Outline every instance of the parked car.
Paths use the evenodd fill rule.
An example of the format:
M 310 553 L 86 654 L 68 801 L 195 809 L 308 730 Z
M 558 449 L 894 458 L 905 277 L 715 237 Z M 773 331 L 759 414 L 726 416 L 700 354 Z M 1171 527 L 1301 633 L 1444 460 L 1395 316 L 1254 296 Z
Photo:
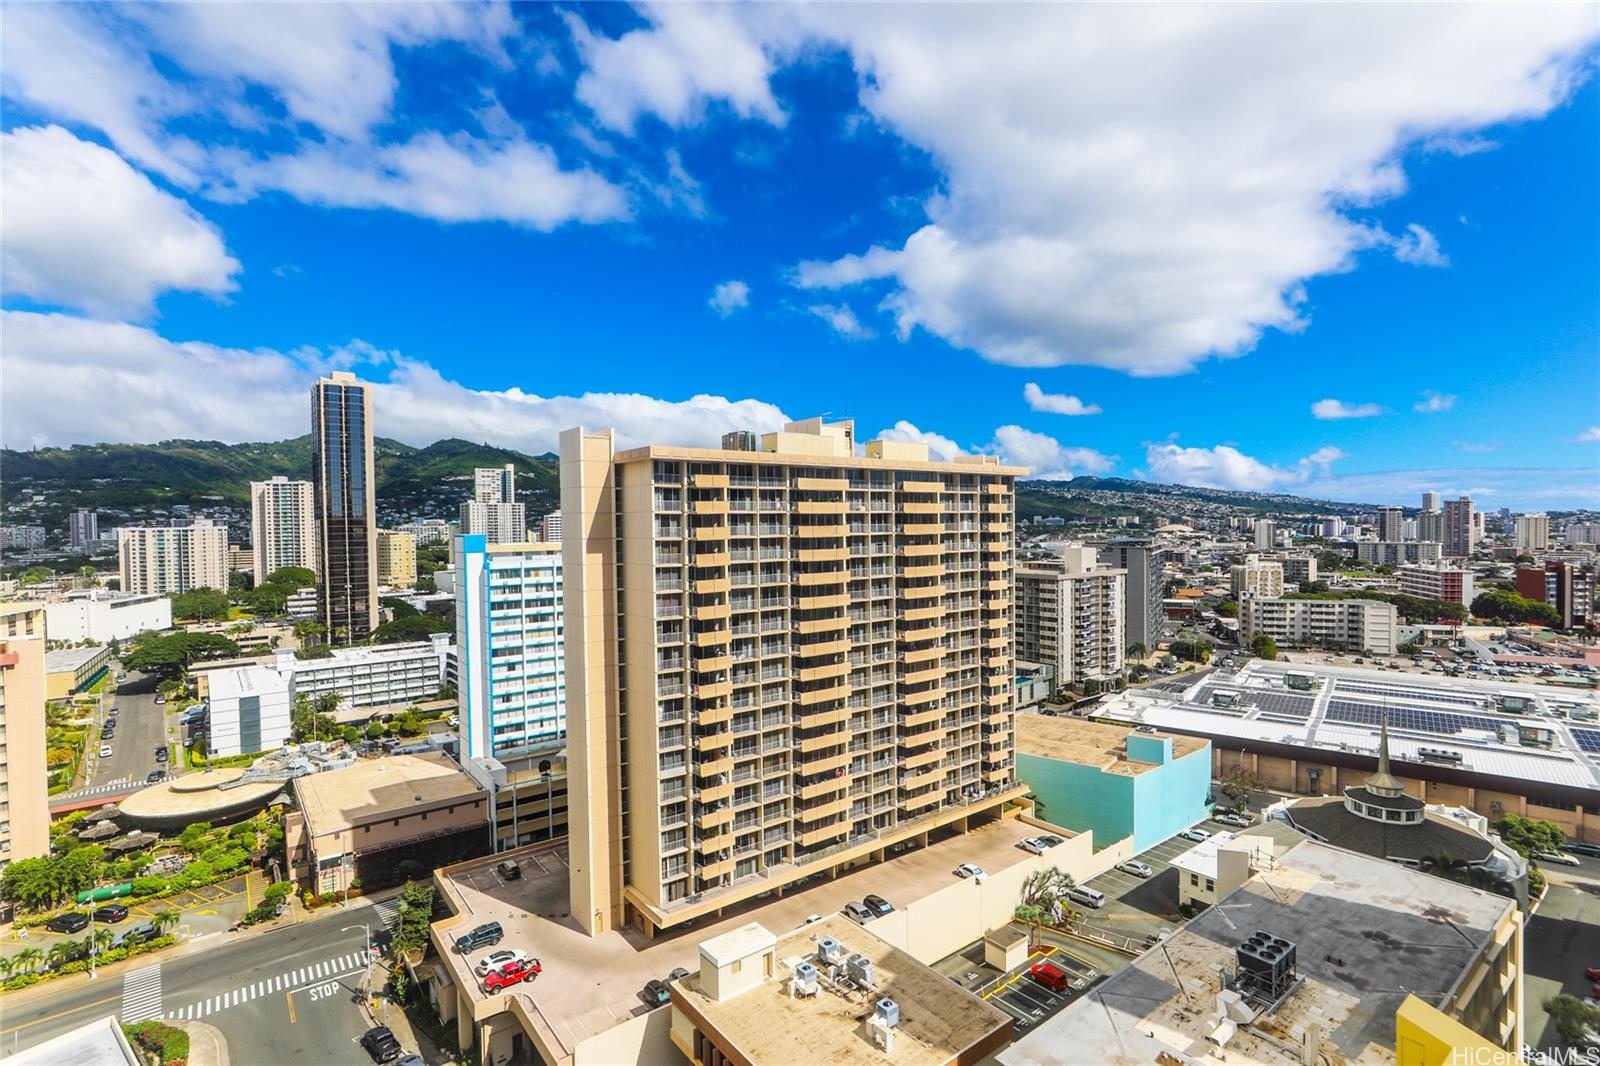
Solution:
M 642 999 L 652 1007 L 666 1004 L 670 1002 L 670 991 L 666 983 L 657 979 L 652 979 L 645 985 L 640 994 Z
M 152 784 L 161 781 L 166 775 L 164 771 L 157 769 L 150 771 L 147 775 L 147 784 Z
M 1559 852 L 1540 851 L 1533 853 L 1533 857 L 1540 861 L 1574 867 L 1581 866 L 1581 862 L 1571 855 Z
M 892 913 L 895 909 L 893 905 L 881 896 L 869 894 L 863 898 L 862 902 L 864 906 L 876 916 L 882 916 Z
M 496 864 L 495 870 L 502 879 L 507 880 L 515 880 L 521 878 L 521 870 L 519 865 L 513 861 L 507 860 Z
M 1197 828 L 1192 827 L 1182 831 L 1177 836 L 1191 841 L 1202 842 L 1209 839 L 1210 834 L 1207 831 Z
M 865 924 L 871 921 L 876 915 L 859 902 L 852 901 L 845 904 L 841 911 L 844 915 L 860 924 Z
M 1057 992 L 1064 992 L 1070 990 L 1072 983 L 1072 978 L 1065 970 L 1051 962 L 1046 961 L 1034 964 L 1028 971 L 1030 978 L 1047 988 Z
M 970 878 L 981 884 L 987 876 L 984 870 L 979 866 L 969 863 L 963 863 L 954 870 L 955 875 L 961 878 Z
M 413 1053 L 404 1056 L 393 1063 L 393 1066 L 425 1066 L 425 1060 Z
M 691 975 L 691 971 L 686 968 L 681 967 L 677 967 L 670 972 L 667 979 L 669 982 L 686 978 Z
M 368 1030 L 362 1035 L 359 1042 L 376 1063 L 391 1063 L 400 1056 L 403 1049 L 388 1027 L 379 1026 Z
M 169 754 L 167 746 L 159 746 L 154 749 L 154 756 L 157 762 L 167 762 L 169 758 Z
M 93 911 L 93 921 L 107 923 L 117 923 L 126 919 L 130 912 L 127 906 L 119 904 L 105 904 Z
M 1091 908 L 1099 909 L 1104 907 L 1106 900 L 1104 894 L 1094 889 L 1083 886 L 1075 886 L 1068 890 L 1068 896 L 1072 901 Z
M 1143 879 L 1153 876 L 1153 869 L 1148 865 L 1138 860 L 1127 860 L 1117 865 L 1116 870 Z
M 483 979 L 485 992 L 493 992 L 513 984 L 534 979 L 542 972 L 542 966 L 538 959 L 506 963 L 500 968 L 490 971 Z
M 44 924 L 45 928 L 53 932 L 70 934 L 74 934 L 86 928 L 89 923 L 89 916 L 81 912 L 74 911 L 56 915 L 47 920 Z
M 1054 834 L 1043 834 L 1038 839 L 1042 842 L 1046 848 L 1054 847 L 1065 843 L 1065 838 L 1059 836 Z
M 123 944 L 134 944 L 154 939 L 160 935 L 156 928 L 153 924 L 142 924 L 130 928 L 124 932 L 119 942 Z
M 1213 816 L 1213 820 L 1220 824 L 1241 828 L 1250 828 L 1254 823 L 1251 818 L 1246 815 L 1230 812 Z
M 455 945 L 458 952 L 466 954 L 478 949 L 496 944 L 503 938 L 503 929 L 498 922 L 490 922 L 476 927 L 456 940 Z
M 163 695 L 157 695 L 153 701 L 157 704 L 163 704 L 167 703 L 167 698 Z
M 483 958 L 474 968 L 474 972 L 480 979 L 487 976 L 489 972 L 511 963 L 525 962 L 528 957 L 526 953 L 519 949 L 502 949 L 493 952 Z
M 99 757 L 104 758 L 109 757 L 113 754 L 113 750 L 112 746 L 108 744 L 103 744 L 99 750 Z
M 119 681 L 126 680 L 127 676 L 126 672 L 119 672 L 115 674 L 115 679 Z
M 1025 850 L 1037 855 L 1041 855 L 1047 850 L 1048 846 L 1041 838 L 1035 837 L 1030 837 L 1019 841 L 1018 846 Z
M 1585 968 L 1585 977 L 1591 981 L 1600 981 L 1600 966 L 1590 966 Z
M 1592 857 L 1600 857 L 1600 845 L 1584 843 L 1569 843 L 1564 846 L 1564 850 L 1570 853 Z

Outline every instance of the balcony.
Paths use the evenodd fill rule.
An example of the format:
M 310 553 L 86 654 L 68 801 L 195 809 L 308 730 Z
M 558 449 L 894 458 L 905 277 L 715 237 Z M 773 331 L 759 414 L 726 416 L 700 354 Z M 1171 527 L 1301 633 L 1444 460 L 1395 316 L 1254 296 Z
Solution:
M 724 497 L 714 499 L 699 499 L 691 501 L 689 507 L 691 514 L 700 515 L 726 515 L 729 510 L 728 502 Z
M 804 707 L 835 701 L 842 701 L 851 694 L 851 686 L 842 683 L 826 687 L 795 691 L 794 698 L 795 702 Z

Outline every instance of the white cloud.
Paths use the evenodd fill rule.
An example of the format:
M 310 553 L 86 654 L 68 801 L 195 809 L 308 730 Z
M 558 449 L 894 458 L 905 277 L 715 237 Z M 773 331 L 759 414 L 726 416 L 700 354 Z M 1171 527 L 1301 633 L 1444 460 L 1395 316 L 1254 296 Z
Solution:
M 1577 435 L 1576 441 L 1580 443 L 1595 443 L 1600 442 L 1600 426 L 1591 426 Z
M 909 421 L 901 420 L 892 427 L 879 432 L 876 438 L 897 441 L 926 444 L 935 458 L 946 461 L 967 453 L 950 438 L 934 432 L 923 431 Z
M 1600 484 L 1592 469 L 1556 468 L 1439 468 L 1383 471 L 1317 476 L 1294 490 L 1297 494 L 1340 501 L 1374 503 L 1414 500 L 1424 491 L 1439 491 L 1446 497 L 1470 494 L 1483 510 L 1488 503 L 1518 510 L 1536 510 L 1546 508 L 1600 508 Z
M 852 340 L 860 340 L 871 339 L 876 333 L 861 323 L 851 308 L 841 305 L 818 305 L 807 307 L 808 313 L 825 321 L 839 336 Z
M 1407 226 L 1407 233 L 1394 240 L 1393 253 L 1396 259 L 1413 265 L 1442 267 L 1449 265 L 1449 259 L 1440 249 L 1437 237 L 1423 226 L 1414 223 Z
M 1500 447 L 1499 442 L 1494 441 L 1486 442 L 1476 442 L 1461 440 L 1453 441 L 1453 446 L 1462 451 L 1470 453 L 1488 453 L 1496 451 Z
M 724 100 L 742 117 L 756 116 L 780 126 L 785 118 L 767 84 L 773 68 L 762 47 L 741 31 L 733 7 L 714 4 L 659 4 L 646 7 L 650 28 L 633 30 L 616 39 L 595 35 L 577 15 L 568 14 L 567 23 L 586 69 L 577 82 L 576 94 L 608 128 L 631 133 L 640 114 L 651 113 L 677 127 L 699 121 L 709 100 Z
M 1091 403 L 1086 404 L 1074 395 L 1054 394 L 1046 393 L 1035 383 L 1030 382 L 1025 385 L 1024 398 L 1033 411 L 1071 416 L 1083 416 L 1100 414 L 1102 410 L 1098 404 Z
M 1180 373 L 1208 355 L 1234 355 L 1252 348 L 1263 331 L 1301 329 L 1307 280 L 1353 267 L 1362 250 L 1383 247 L 1428 261 L 1426 240 L 1413 230 L 1396 242 L 1358 214 L 1404 191 L 1403 152 L 1442 133 L 1461 139 L 1495 123 L 1539 116 L 1566 99 L 1583 72 L 1580 53 L 1596 33 L 1592 13 L 1581 5 L 1420 7 L 1413 5 L 1233 6 L 1037 5 L 1008 8 L 1003 19 L 983 5 L 823 5 L 652 9 L 653 26 L 627 35 L 629 52 L 592 53 L 581 91 L 604 120 L 624 126 L 646 110 L 681 124 L 716 99 L 771 122 L 770 80 L 759 72 L 836 47 L 848 52 L 856 69 L 861 104 L 875 121 L 930 157 L 941 177 L 925 204 L 926 224 L 895 241 L 825 264 L 802 264 L 795 279 L 804 286 L 872 284 L 884 290 L 902 336 L 920 328 L 998 362 L 1026 366 L 1093 364 L 1144 374 Z M 686 49 L 676 18 L 718 38 Z
M 1373 417 L 1383 413 L 1383 407 L 1374 403 L 1351 404 L 1337 399 L 1328 398 L 1317 401 L 1311 405 L 1311 412 L 1317 420 L 1355 419 Z
M 1347 457 L 1338 448 L 1324 447 L 1303 458 L 1291 469 L 1266 463 L 1247 455 L 1230 445 L 1218 445 L 1211 448 L 1187 447 L 1169 443 L 1146 445 L 1146 466 L 1151 479 L 1160 482 L 1252 491 L 1284 491 L 1291 486 L 1302 484 L 1315 475 L 1327 476 L 1333 463 Z
M 662 443 L 714 446 L 729 429 L 775 430 L 789 419 L 777 406 L 754 399 L 735 400 L 704 394 L 677 401 L 627 393 L 587 393 L 576 396 L 541 396 L 518 389 L 474 390 L 445 378 L 427 364 L 357 341 L 326 353 L 310 347 L 289 352 L 227 348 L 199 342 L 173 342 L 144 327 L 11 310 L 3 313 L 7 377 L 0 417 L 6 447 L 111 441 L 153 441 L 177 437 L 236 441 L 282 439 L 306 432 L 308 390 L 314 378 L 335 367 L 360 369 L 374 382 L 374 413 L 377 433 L 419 445 L 450 436 L 486 441 L 537 454 L 556 449 L 559 431 L 574 425 L 616 429 L 620 446 Z M 116 395 L 117 404 L 84 404 L 83 396 Z
M 1439 413 L 1453 409 L 1457 400 L 1457 396 L 1450 394 L 1442 394 L 1428 390 L 1423 393 L 1424 398 L 1413 406 L 1413 410 L 1423 413 Z
M 1082 474 L 1098 475 L 1110 472 L 1115 466 L 1116 458 L 1086 447 L 1064 446 L 1054 438 L 1013 424 L 997 427 L 990 450 L 997 452 L 1006 464 L 1029 467 L 1031 478 L 1043 480 L 1067 480 Z
M 708 304 L 724 319 L 736 311 L 747 307 L 749 302 L 750 286 L 742 280 L 731 280 L 716 284 Z
M 0 185 L 4 186 L 5 209 L 0 218 L 0 285 L 9 293 L 28 296 L 43 303 L 71 306 L 98 315 L 143 315 L 163 291 L 184 290 L 219 295 L 236 289 L 233 277 L 242 267 L 228 252 L 219 231 L 181 200 L 160 189 L 111 150 L 80 139 L 58 126 L 18 128 L 0 135 Z

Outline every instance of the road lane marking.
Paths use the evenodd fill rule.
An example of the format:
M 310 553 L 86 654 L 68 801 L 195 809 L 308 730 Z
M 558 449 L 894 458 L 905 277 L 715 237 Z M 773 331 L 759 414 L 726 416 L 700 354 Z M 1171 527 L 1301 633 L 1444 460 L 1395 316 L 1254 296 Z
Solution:
M 78 1006 L 70 1008 L 27 1022 L 21 1023 L 10 1028 L 0 1030 L 0 1035 L 13 1033 L 29 1027 L 58 1019 L 67 1015 L 119 1001 L 120 997 L 113 995 Z

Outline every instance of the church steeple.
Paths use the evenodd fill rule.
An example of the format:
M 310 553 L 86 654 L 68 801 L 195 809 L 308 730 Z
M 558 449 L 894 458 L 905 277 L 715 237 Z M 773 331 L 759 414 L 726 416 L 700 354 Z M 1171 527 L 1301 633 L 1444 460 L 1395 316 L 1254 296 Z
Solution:
M 1376 796 L 1400 796 L 1404 794 L 1404 787 L 1390 772 L 1387 711 L 1383 711 L 1381 721 L 1378 766 L 1376 772 L 1365 779 L 1365 787 L 1368 792 Z

